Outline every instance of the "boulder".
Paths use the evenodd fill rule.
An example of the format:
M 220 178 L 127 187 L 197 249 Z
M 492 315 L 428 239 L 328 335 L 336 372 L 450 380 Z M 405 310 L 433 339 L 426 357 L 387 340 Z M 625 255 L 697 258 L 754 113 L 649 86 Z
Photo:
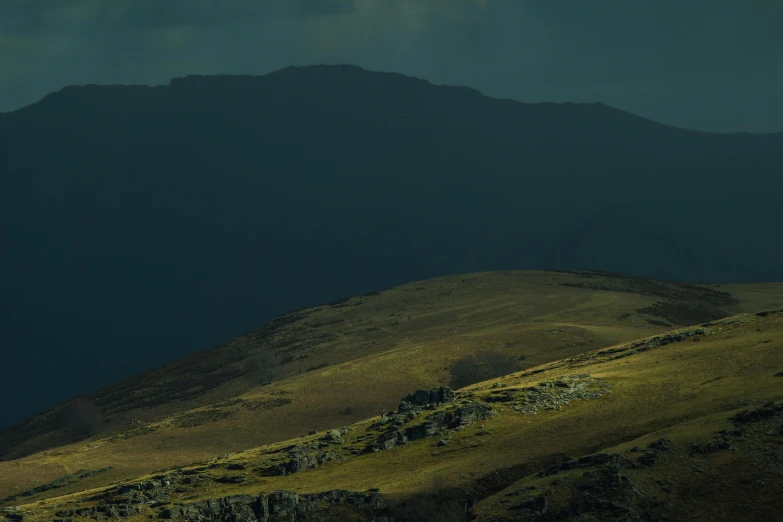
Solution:
M 660 451 L 665 451 L 671 449 L 674 443 L 669 439 L 665 437 L 662 437 L 657 440 L 647 445 L 649 449 Z
M 288 475 L 302 471 L 307 469 L 316 467 L 318 463 L 316 458 L 310 455 L 304 454 L 294 456 L 288 461 L 276 466 L 277 474 L 284 475 Z
M 442 404 L 453 402 L 455 401 L 455 392 L 450 387 L 441 385 L 428 390 L 420 389 L 406 396 L 402 399 L 397 413 L 405 412 L 417 407 L 421 408 L 430 409 Z
M 328 444 L 342 444 L 343 442 L 342 434 L 340 430 L 330 430 L 323 436 L 319 440 Z

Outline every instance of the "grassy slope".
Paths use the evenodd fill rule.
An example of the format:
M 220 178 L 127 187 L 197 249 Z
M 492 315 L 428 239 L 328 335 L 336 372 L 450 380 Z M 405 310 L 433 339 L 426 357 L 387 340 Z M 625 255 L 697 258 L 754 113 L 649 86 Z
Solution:
M 437 475 L 447 484 L 474 487 L 477 479 L 494 471 L 513 477 L 503 489 L 479 502 L 474 512 L 479 520 L 513 520 L 517 512 L 508 510 L 517 500 L 514 492 L 533 485 L 548 493 L 552 512 L 575 492 L 571 485 L 584 473 L 583 469 L 539 479 L 534 473 L 558 458 L 566 460 L 601 451 L 629 455 L 630 447 L 647 445 L 663 436 L 670 438 L 675 446 L 650 467 L 622 471 L 647 495 L 663 499 L 668 508 L 683 514 L 674 520 L 772 520 L 783 499 L 783 461 L 768 458 L 773 453 L 783 458 L 783 436 L 751 431 L 738 442 L 739 449 L 692 457 L 686 449 L 694 441 L 708 442 L 718 430 L 732 428 L 727 419 L 738 411 L 770 401 L 783 401 L 783 378 L 774 375 L 783 370 L 783 309 L 764 317 L 746 314 L 713 323 L 699 342 L 689 339 L 611 360 L 615 354 L 596 350 L 588 354 L 555 362 L 463 389 L 458 398 L 482 399 L 492 393 L 494 382 L 505 384 L 506 391 L 576 373 L 586 373 L 612 384 L 612 392 L 596 399 L 576 401 L 558 410 L 523 416 L 502 404 L 493 405 L 499 416 L 480 423 L 490 434 L 479 434 L 479 422 L 455 433 L 447 447 L 435 447 L 433 439 L 425 439 L 378 453 L 362 455 L 289 476 L 256 478 L 252 484 L 204 487 L 181 496 L 190 501 L 232 494 L 286 489 L 305 493 L 337 488 L 362 491 L 375 486 L 391 498 L 427 489 Z M 285 442 L 231 455 L 228 459 L 254 465 L 266 462 Z M 345 446 L 368 429 L 370 420 L 354 424 Z M 66 501 L 64 497 L 35 507 L 43 511 L 34 520 L 44 520 L 49 506 Z M 565 485 L 551 486 L 555 478 L 565 479 Z M 146 520 L 146 513 L 130 520 Z M 302 442 L 315 437 L 303 437 L 294 442 Z M 666 494 L 663 484 L 674 491 Z M 783 422 L 783 414 L 772 421 Z
M 0 496 L 17 493 L 75 471 L 113 465 L 111 470 L 49 494 L 61 494 L 128 478 L 155 470 L 296 437 L 308 431 L 347 424 L 375 415 L 380 407 L 393 408 L 408 391 L 448 381 L 448 362 L 481 348 L 502 348 L 512 354 L 524 353 L 531 367 L 602 347 L 672 329 L 645 321 L 653 316 L 634 312 L 658 301 L 662 294 L 706 301 L 704 296 L 687 287 L 604 275 L 524 271 L 484 273 L 434 279 L 289 315 L 272 334 L 259 340 L 256 332 L 191 358 L 199 363 L 180 362 L 131 381 L 137 398 L 157 392 L 151 375 L 177 381 L 182 372 L 196 368 L 217 370 L 222 360 L 239 360 L 261 342 L 276 343 L 295 357 L 307 354 L 306 365 L 328 364 L 325 368 L 298 373 L 297 361 L 289 362 L 283 379 L 265 387 L 251 387 L 239 376 L 204 394 L 179 403 L 165 402 L 154 408 L 121 411 L 116 416 L 148 414 L 158 431 L 114 442 L 102 436 L 0 463 Z M 720 286 L 717 290 L 738 296 L 739 303 L 714 305 L 712 312 L 721 315 L 783 304 L 783 285 Z M 219 408 L 232 414 L 219 421 L 188 428 L 176 427 L 170 415 L 236 396 L 247 402 Z M 353 480 L 363 475 L 348 464 L 340 468 Z M 443 456 L 444 471 L 458 464 Z M 383 464 L 390 470 L 395 469 L 394 461 Z M 524 424 L 530 421 L 523 417 L 512 421 Z M 350 406 L 352 414 L 339 413 Z M 411 488 L 410 480 L 400 481 Z M 425 468 L 424 477 L 433 472 Z M 406 462 L 397 465 L 404 471 Z M 312 342 L 320 336 L 324 342 Z

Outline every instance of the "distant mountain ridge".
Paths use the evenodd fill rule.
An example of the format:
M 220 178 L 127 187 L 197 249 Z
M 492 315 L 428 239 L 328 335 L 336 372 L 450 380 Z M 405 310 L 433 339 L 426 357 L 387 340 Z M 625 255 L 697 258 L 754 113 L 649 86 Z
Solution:
M 783 279 L 783 245 L 775 241 L 783 182 L 783 135 L 713 134 L 673 128 L 599 104 L 529 104 L 490 98 L 466 87 L 445 87 L 397 74 L 370 72 L 354 66 L 291 67 L 261 77 L 229 76 L 175 78 L 169 86 L 71 86 L 17 111 L 0 114 L 0 211 L 1 235 L 0 281 L 0 333 L 22 371 L 10 378 L 9 387 L 27 385 L 40 408 L 186 355 L 246 331 L 288 310 L 432 276 L 510 268 L 596 269 L 675 280 L 743 282 Z M 31 413 L 9 404 L 0 425 Z M 44 366 L 37 362 L 51 345 L 58 349 Z M 80 368 L 64 377 L 58 368 Z

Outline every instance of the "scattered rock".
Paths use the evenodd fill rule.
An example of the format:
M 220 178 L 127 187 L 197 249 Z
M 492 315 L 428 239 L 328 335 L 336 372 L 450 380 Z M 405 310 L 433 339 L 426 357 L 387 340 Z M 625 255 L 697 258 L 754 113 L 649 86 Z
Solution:
M 658 438 L 658 440 L 648 444 L 648 449 L 651 449 L 659 451 L 666 451 L 672 448 L 673 442 L 669 439 L 665 437 Z
M 329 430 L 326 435 L 320 438 L 319 440 L 327 444 L 343 444 L 343 440 L 341 431 L 337 430 Z
M 336 454 L 329 452 L 322 452 L 316 457 L 318 464 L 318 465 L 322 465 L 327 462 L 331 460 L 340 460 L 338 456 Z
M 571 358 L 565 359 L 566 362 L 574 363 L 583 362 L 587 364 L 597 362 L 603 360 L 612 360 L 628 356 L 669 344 L 682 341 L 691 338 L 707 335 L 708 331 L 704 326 L 711 326 L 711 323 L 707 323 L 695 328 L 690 328 L 668 333 L 667 334 L 637 341 L 624 345 L 616 347 L 604 349 L 594 352 L 590 352 Z
M 6 508 L 0 509 L 0 514 L 4 516 L 7 521 L 12 522 L 23 521 L 25 517 L 25 513 L 16 507 Z
M 553 519 L 558 520 L 622 520 L 626 521 L 637 520 L 661 520 L 654 515 L 655 506 L 649 502 L 644 503 L 646 509 L 652 512 L 642 512 L 639 508 L 640 500 L 646 499 L 647 495 L 633 484 L 630 479 L 617 468 L 610 466 L 605 466 L 598 469 L 585 472 L 574 484 L 574 490 L 582 493 L 572 496 L 567 504 L 563 506 Z
M 556 474 L 560 472 L 575 469 L 602 466 L 608 466 L 614 468 L 630 468 L 635 467 L 632 463 L 618 454 L 602 453 L 597 453 L 568 461 L 560 464 L 556 464 L 538 472 L 538 477 L 544 477 Z
M 729 419 L 736 425 L 757 422 L 771 417 L 783 411 L 783 403 L 776 405 L 772 402 L 768 402 L 761 407 L 751 410 L 746 410 L 735 415 Z
M 376 489 L 363 493 L 341 490 L 333 490 L 321 493 L 299 495 L 294 492 L 279 490 L 266 495 L 262 494 L 255 497 L 247 494 L 205 500 L 189 504 L 177 504 L 160 511 L 159 519 L 175 519 L 213 521 L 220 520 L 236 522 L 255 522 L 261 520 L 268 522 L 279 522 L 312 518 L 318 507 L 336 504 L 352 505 L 360 508 L 382 510 L 384 501 Z M 314 519 L 319 519 L 316 514 Z
M 272 475 L 288 475 L 312 468 L 316 467 L 318 464 L 317 458 L 307 454 L 295 455 L 291 457 L 291 459 L 284 463 L 272 467 L 271 472 Z
M 413 393 L 408 395 L 402 399 L 398 408 L 398 413 L 404 412 L 415 408 L 428 409 L 433 409 L 442 404 L 453 402 L 455 401 L 455 393 L 449 386 L 440 386 L 427 390 L 418 390 Z
M 728 434 L 724 431 L 717 433 L 713 441 L 707 442 L 692 442 L 690 450 L 691 454 L 708 454 L 723 450 L 728 450 L 735 451 L 737 447 L 732 444 Z
M 575 375 L 561 376 L 554 380 L 540 382 L 535 386 L 530 387 L 493 390 L 489 395 L 483 398 L 484 402 L 495 403 L 511 403 L 512 409 L 524 414 L 535 414 L 540 410 L 557 410 L 575 400 L 591 399 L 600 397 L 611 389 L 609 384 L 599 379 L 592 378 L 589 374 L 573 374 Z
M 658 453 L 654 451 L 650 451 L 645 453 L 638 458 L 639 463 L 648 466 L 652 466 L 658 458 Z
M 455 395 L 452 389 L 443 385 L 429 390 L 420 390 L 405 397 L 401 402 L 397 412 L 382 416 L 380 420 L 374 427 L 383 426 L 391 422 L 393 426 L 374 440 L 365 446 L 364 452 L 375 452 L 384 450 L 413 441 L 438 434 L 443 430 L 457 430 L 476 421 L 490 418 L 496 415 L 488 405 L 468 400 L 462 401 L 462 406 L 433 413 L 427 416 L 425 422 L 401 430 L 402 425 L 422 414 L 422 409 L 432 409 L 443 404 L 455 401 Z

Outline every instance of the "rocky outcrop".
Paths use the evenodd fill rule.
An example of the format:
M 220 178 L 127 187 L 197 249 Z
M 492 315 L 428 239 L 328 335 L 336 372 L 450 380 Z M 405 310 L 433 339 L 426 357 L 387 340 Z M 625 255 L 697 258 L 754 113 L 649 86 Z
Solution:
M 373 488 L 365 493 L 343 490 L 334 490 L 318 493 L 300 495 L 294 492 L 282 490 L 256 495 L 242 494 L 187 503 L 179 502 L 170 504 L 169 495 L 184 477 L 181 472 L 159 476 L 147 482 L 118 486 L 88 500 L 101 500 L 98 505 L 88 507 L 56 510 L 54 520 L 62 522 L 71 520 L 76 517 L 98 520 L 118 520 L 144 512 L 151 518 L 190 521 L 263 522 L 287 522 L 304 519 L 310 514 L 315 516 L 314 520 L 324 520 L 313 514 L 328 512 L 331 505 L 345 505 L 355 507 L 357 512 L 369 510 L 382 510 L 385 504 L 378 490 Z M 24 520 L 24 512 L 17 509 L 8 509 L 3 512 L 7 520 Z
M 181 474 L 164 474 L 158 475 L 147 481 L 138 483 L 121 485 L 110 489 L 88 499 L 100 501 L 97 505 L 88 507 L 56 510 L 55 515 L 61 519 L 67 520 L 74 516 L 102 520 L 114 520 L 120 518 L 125 518 L 137 514 L 150 507 L 158 507 L 168 504 L 175 485 L 182 479 Z
M 338 430 L 328 430 L 325 435 L 314 441 L 304 444 L 298 444 L 289 448 L 287 454 L 288 460 L 271 466 L 262 471 L 262 474 L 270 476 L 279 475 L 288 475 L 308 469 L 314 468 L 331 460 L 343 460 L 336 452 L 330 451 L 317 451 L 333 446 L 344 444 L 343 436 L 352 428 L 344 427 Z
M 246 494 L 206 500 L 187 504 L 177 504 L 160 511 L 159 518 L 169 520 L 250 522 L 279 522 L 305 519 L 308 515 L 321 510 L 331 504 L 340 504 L 365 508 L 371 510 L 382 508 L 383 500 L 377 490 L 364 493 L 342 490 L 332 490 L 327 492 L 301 495 L 291 491 L 279 490 L 266 495 L 251 496 Z M 320 519 L 316 515 L 314 520 Z
M 758 422 L 767 419 L 783 412 L 783 403 L 777 405 L 773 402 L 767 402 L 762 407 L 751 410 L 747 410 L 739 413 L 729 419 L 737 426 L 744 424 Z
M 27 512 L 17 507 L 12 507 L 8 508 L 0 508 L 0 516 L 2 516 L 1 520 L 9 522 L 17 522 L 25 520 Z
M 709 331 L 706 327 L 712 323 L 706 323 L 700 327 L 684 329 L 618 346 L 590 352 L 571 358 L 564 359 L 564 362 L 569 363 L 573 366 L 589 364 L 607 360 L 614 360 L 650 350 L 658 347 L 687 340 L 696 337 L 708 335 Z
M 578 473 L 557 477 L 550 481 L 551 489 L 533 485 L 520 488 L 505 494 L 501 502 L 508 511 L 509 517 L 501 520 L 550 520 L 555 521 L 578 520 L 658 520 L 657 515 L 661 510 L 661 505 L 656 499 L 637 487 L 625 473 L 625 469 L 639 468 L 638 464 L 620 454 L 606 453 L 597 453 L 551 466 L 537 473 L 537 477 L 542 478 L 572 470 L 585 470 Z M 666 451 L 671 448 L 671 440 L 662 438 L 648 445 L 648 449 L 653 452 Z M 556 499 L 554 496 L 555 491 L 560 491 Z
M 575 469 L 593 467 L 605 465 L 620 468 L 630 468 L 637 467 L 633 463 L 618 454 L 598 453 L 571 460 L 563 463 L 551 466 L 538 472 L 538 477 L 544 477 L 556 474 L 565 471 Z
M 398 408 L 398 413 L 405 412 L 415 409 L 433 409 L 441 405 L 455 401 L 455 393 L 450 387 L 441 385 L 428 390 L 418 390 L 413 393 L 408 395 L 402 399 Z
M 736 451 L 736 447 L 732 442 L 727 434 L 718 434 L 712 441 L 706 442 L 695 441 L 691 443 L 690 454 L 709 454 L 724 450 Z M 743 435 L 740 431 L 739 436 Z
M 421 415 L 424 410 L 431 410 L 455 401 L 455 392 L 447 386 L 439 386 L 428 390 L 419 390 L 404 397 L 395 413 L 384 415 L 374 427 L 390 425 L 392 426 L 365 447 L 364 452 L 370 452 L 388 449 L 396 445 L 403 445 L 410 441 L 433 435 L 443 430 L 456 429 L 481 419 L 489 418 L 494 414 L 489 406 L 473 402 L 467 401 L 460 407 L 434 413 L 428 417 L 426 422 L 403 430 L 399 427 Z M 267 475 L 288 475 L 316 467 L 330 460 L 339 460 L 343 458 L 337 452 L 325 451 L 317 452 L 317 450 L 345 443 L 343 437 L 350 428 L 345 427 L 339 430 L 330 430 L 315 441 L 291 447 L 288 451 L 288 460 L 268 467 L 261 473 Z
M 383 424 L 391 423 L 391 426 L 374 441 L 367 444 L 364 452 L 373 452 L 385 450 L 397 445 L 403 445 L 412 441 L 436 435 L 445 431 L 461 429 L 475 421 L 488 419 L 496 415 L 490 406 L 472 401 L 463 401 L 462 405 L 433 413 L 427 416 L 424 422 L 405 428 L 401 428 L 402 424 L 422 414 L 422 410 L 415 407 L 400 411 L 387 417 Z
M 639 464 L 645 466 L 652 466 L 657 460 L 661 452 L 669 451 L 673 446 L 673 442 L 669 439 L 665 437 L 662 437 L 647 445 L 647 451 L 637 458 Z
M 490 403 L 507 403 L 514 410 L 524 414 L 534 414 L 541 410 L 557 410 L 575 400 L 581 400 L 597 398 L 610 391 L 611 386 L 604 381 L 592 377 L 588 374 L 573 374 L 575 375 L 561 376 L 554 380 L 540 382 L 535 386 L 516 388 L 502 387 L 492 391 L 482 399 Z

